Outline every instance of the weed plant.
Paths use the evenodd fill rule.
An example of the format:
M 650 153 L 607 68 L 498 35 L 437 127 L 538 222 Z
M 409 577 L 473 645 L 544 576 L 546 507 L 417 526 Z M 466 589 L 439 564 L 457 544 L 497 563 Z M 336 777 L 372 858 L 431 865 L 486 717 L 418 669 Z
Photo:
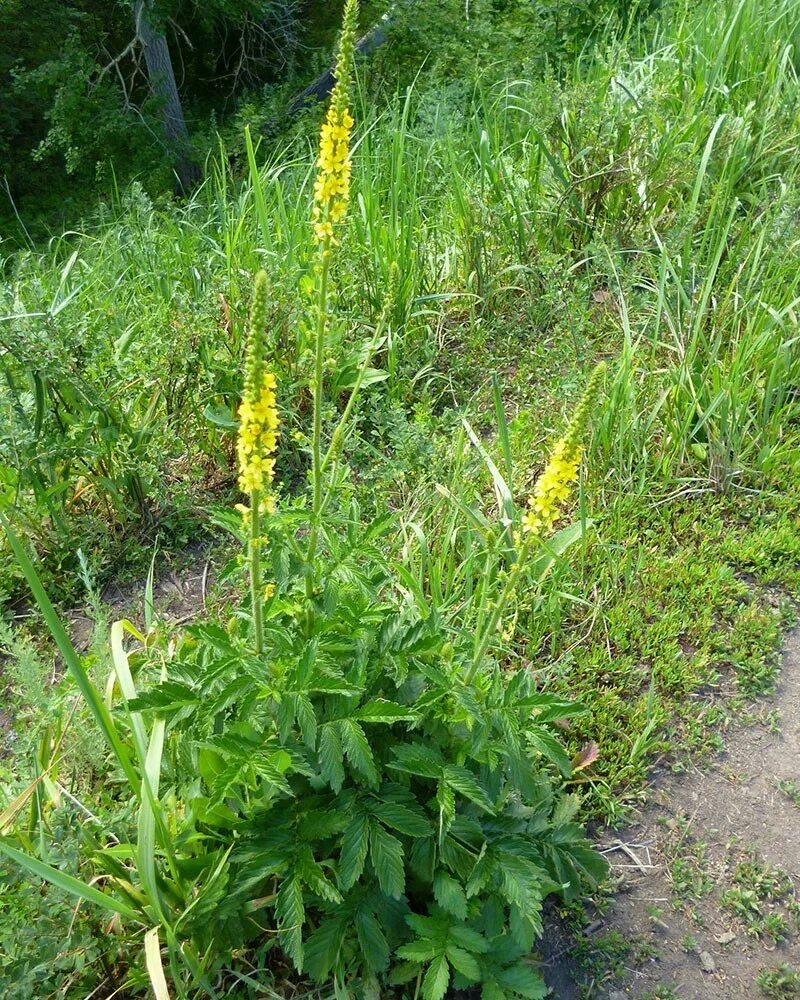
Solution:
M 584 709 L 537 688 L 527 668 L 505 669 L 502 653 L 510 604 L 519 589 L 533 590 L 579 532 L 581 525 L 552 534 L 581 463 L 581 439 L 604 372 L 599 366 L 522 511 L 486 454 L 504 499 L 500 523 L 453 505 L 473 522 L 473 559 L 456 577 L 429 588 L 426 577 L 387 556 L 391 514 L 363 521 L 357 503 L 343 495 L 343 463 L 353 411 L 379 340 L 360 359 L 344 410 L 328 436 L 325 426 L 325 375 L 340 322 L 333 306 L 337 253 L 349 201 L 350 137 L 349 84 L 358 3 L 348 0 L 345 10 L 335 89 L 321 135 L 313 214 L 316 257 L 306 292 L 312 429 L 308 495 L 277 502 L 274 482 L 279 426 L 275 374 L 268 370 L 264 347 L 269 292 L 267 274 L 259 272 L 251 307 L 238 435 L 239 486 L 248 503 L 239 505 L 249 597 L 229 623 L 201 622 L 176 639 L 120 621 L 110 631 L 114 676 L 103 698 L 53 609 L 22 543 L 5 521 L 8 539 L 71 674 L 108 744 L 110 772 L 127 790 L 113 814 L 113 829 L 96 828 L 85 839 L 96 878 L 85 882 L 53 866 L 32 845 L 44 833 L 38 816 L 17 830 L 17 843 L 0 840 L 0 854 L 114 916 L 128 934 L 144 931 L 144 967 L 156 996 L 225 996 L 253 962 L 268 967 L 272 981 L 301 972 L 343 996 L 402 995 L 442 1000 L 449 988 L 479 984 L 488 1000 L 544 996 L 545 985 L 527 957 L 542 928 L 542 903 L 552 893 L 571 900 L 602 877 L 606 868 L 574 820 L 579 801 L 562 787 L 573 771 L 555 727 Z M 6 809 L 9 824 L 37 791 L 35 782 Z M 131 654 L 124 647 L 128 635 L 142 647 Z

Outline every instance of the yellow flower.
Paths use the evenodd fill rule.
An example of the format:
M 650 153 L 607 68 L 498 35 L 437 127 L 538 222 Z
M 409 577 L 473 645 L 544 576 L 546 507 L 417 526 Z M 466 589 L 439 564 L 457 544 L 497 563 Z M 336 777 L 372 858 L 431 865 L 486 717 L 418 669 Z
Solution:
M 261 385 L 249 388 L 253 396 L 244 399 L 239 409 L 240 424 L 237 451 L 239 470 L 239 486 L 243 493 L 268 492 L 274 477 L 274 455 L 277 446 L 279 417 L 277 411 L 275 393 L 276 382 L 274 374 L 265 371 L 261 376 Z M 266 505 L 266 496 L 262 502 L 262 510 Z
M 551 530 L 571 492 L 570 486 L 578 477 L 581 459 L 581 439 L 583 435 L 606 369 L 605 362 L 597 365 L 589 378 L 582 397 L 574 412 L 564 435 L 556 444 L 545 468 L 535 483 L 533 492 L 528 501 L 528 510 L 522 517 L 522 529 L 534 538 L 542 536 Z
M 529 509 L 523 517 L 522 525 L 525 532 L 538 536 L 546 534 L 558 520 L 561 508 L 569 497 L 571 484 L 577 479 L 581 454 L 580 446 L 569 436 L 558 441 L 544 470 L 537 480 L 528 502 Z
M 313 210 L 314 238 L 319 244 L 335 244 L 334 226 L 345 217 L 349 200 L 351 169 L 349 157 L 350 141 L 354 120 L 348 109 L 349 85 L 354 53 L 358 7 L 358 0 L 347 0 L 335 72 L 336 82 L 326 116 L 320 131 L 319 153 L 317 162 L 318 172 L 314 187 L 314 206 Z
M 349 159 L 350 134 L 354 122 L 346 107 L 340 107 L 335 96 L 321 129 L 317 176 L 314 187 L 314 205 L 313 214 L 315 239 L 319 242 L 334 241 L 333 225 L 341 221 L 346 213 L 349 197 L 351 166 Z

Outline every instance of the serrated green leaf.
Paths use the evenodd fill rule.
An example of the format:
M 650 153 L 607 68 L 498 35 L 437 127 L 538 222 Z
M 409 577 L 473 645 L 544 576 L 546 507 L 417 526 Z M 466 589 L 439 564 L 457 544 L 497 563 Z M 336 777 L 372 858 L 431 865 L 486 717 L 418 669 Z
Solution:
M 418 976 L 420 969 L 418 962 L 408 961 L 404 961 L 394 965 L 388 977 L 388 982 L 392 985 L 402 985 L 414 979 Z
M 294 693 L 294 709 L 296 719 L 306 746 L 313 750 L 316 746 L 317 730 L 317 718 L 311 701 L 304 693 Z
M 130 712 L 142 712 L 152 710 L 166 713 L 189 704 L 194 704 L 200 700 L 200 695 L 188 685 L 173 681 L 165 681 L 127 701 Z
M 374 723 L 390 723 L 407 720 L 413 720 L 417 717 L 413 709 L 384 699 L 377 699 L 368 702 L 358 708 L 351 717 L 357 720 Z
M 420 810 L 411 808 L 401 803 L 376 800 L 370 806 L 372 813 L 385 825 L 401 833 L 414 838 L 430 836 L 432 829 L 431 823 Z
M 446 993 L 450 978 L 450 971 L 448 961 L 444 956 L 440 955 L 433 959 L 425 975 L 422 985 L 422 992 L 423 1000 L 442 1000 Z
M 558 799 L 552 814 L 551 821 L 553 825 L 557 827 L 570 822 L 576 817 L 581 805 L 581 801 L 580 797 L 574 794 L 565 794 Z
M 503 988 L 514 992 L 527 1000 L 543 1000 L 548 994 L 549 990 L 538 972 L 530 966 L 519 963 L 511 967 L 495 973 L 496 978 Z
M 360 724 L 350 719 L 344 719 L 339 721 L 342 742 L 347 759 L 353 768 L 364 777 L 371 787 L 376 788 L 379 784 L 379 777 L 372 752 L 365 733 Z
M 302 886 L 298 875 L 292 875 L 281 883 L 277 897 L 275 911 L 278 929 L 278 939 L 284 951 L 294 964 L 298 971 L 302 971 L 303 961 L 302 928 L 305 917 Z
M 403 849 L 400 841 L 377 824 L 372 823 L 370 834 L 370 858 L 382 890 L 388 895 L 398 899 L 405 889 L 405 879 L 403 859 Z
M 529 746 L 540 753 L 548 760 L 556 766 L 564 777 L 570 777 L 572 769 L 570 759 L 563 746 L 555 736 L 543 727 L 533 727 L 526 733 Z
M 466 919 L 467 911 L 467 900 L 465 892 L 461 884 L 445 872 L 438 871 L 434 879 L 433 888 L 434 896 L 438 904 L 446 911 L 462 920 Z
M 387 968 L 389 961 L 389 947 L 384 934 L 374 914 L 362 907 L 358 911 L 356 915 L 356 931 L 361 949 L 368 966 L 372 971 L 381 972 Z
M 437 954 L 437 949 L 431 941 L 427 940 L 418 939 L 401 946 L 396 950 L 397 957 L 416 963 L 424 963 L 429 961 Z
M 424 777 L 437 778 L 441 775 L 444 761 L 440 753 L 436 750 L 419 743 L 401 744 L 392 748 L 395 761 L 388 765 L 393 769 Z
M 339 863 L 339 883 L 344 891 L 348 890 L 358 881 L 362 874 L 369 846 L 369 822 L 366 815 L 360 812 L 355 814 L 343 833 L 341 851 Z
M 491 950 L 491 945 L 481 934 L 474 930 L 463 925 L 452 925 L 449 930 L 449 935 L 453 942 L 471 953 L 484 954 Z
M 479 963 L 471 953 L 455 945 L 448 945 L 446 952 L 447 957 L 451 964 L 459 973 L 472 982 L 479 982 L 481 978 L 481 973 Z
M 481 992 L 481 1000 L 508 1000 L 508 994 L 498 985 L 496 981 L 492 979 L 483 984 Z
M 494 807 L 491 801 L 473 773 L 466 768 L 455 765 L 447 765 L 444 770 L 444 779 L 448 786 L 489 813 L 494 813 Z
M 308 973 L 315 981 L 321 982 L 329 979 L 331 972 L 336 965 L 338 961 L 340 951 L 346 939 L 349 926 L 349 921 L 346 914 L 339 914 L 333 918 L 323 921 L 320 925 L 310 936 L 305 945 L 305 966 Z
M 335 792 L 339 793 L 344 782 L 343 749 L 336 722 L 325 723 L 320 729 L 318 756 L 321 774 Z
M 341 895 L 334 885 L 329 881 L 320 865 L 315 862 L 309 848 L 295 863 L 295 868 L 302 880 L 312 892 L 331 903 L 340 903 L 342 899 Z

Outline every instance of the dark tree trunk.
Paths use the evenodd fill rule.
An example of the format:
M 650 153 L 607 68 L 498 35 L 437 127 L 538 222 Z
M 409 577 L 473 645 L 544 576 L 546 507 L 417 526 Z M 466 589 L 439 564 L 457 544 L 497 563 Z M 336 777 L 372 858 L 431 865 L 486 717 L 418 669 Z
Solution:
M 309 85 L 293 99 L 287 109 L 288 115 L 295 115 L 308 105 L 325 100 L 332 90 L 336 82 L 333 66 Z M 394 18 L 398 4 L 394 3 L 386 14 L 361 38 L 357 41 L 355 49 L 358 56 L 366 57 L 385 42 L 389 28 Z M 410 5 L 414 0 L 405 0 L 406 5 Z
M 200 178 L 200 171 L 190 158 L 189 138 L 167 41 L 164 31 L 156 27 L 150 19 L 148 0 L 136 0 L 134 10 L 136 34 L 142 46 L 151 90 L 162 103 L 163 124 L 167 144 L 175 158 L 177 175 L 182 189 L 186 193 Z

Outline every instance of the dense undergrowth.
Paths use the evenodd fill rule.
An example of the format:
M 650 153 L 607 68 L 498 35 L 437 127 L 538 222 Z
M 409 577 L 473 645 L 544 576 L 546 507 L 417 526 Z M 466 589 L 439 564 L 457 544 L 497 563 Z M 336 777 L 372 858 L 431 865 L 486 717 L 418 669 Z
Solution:
M 373 976 L 386 966 L 385 947 L 406 946 L 406 959 L 438 973 L 450 963 L 468 982 L 477 968 L 490 998 L 483 944 L 447 941 L 441 914 L 466 915 L 459 865 L 438 873 L 437 911 L 403 944 L 403 914 L 374 930 L 382 896 L 402 896 L 397 859 L 431 819 L 421 786 L 456 765 L 465 805 L 463 841 L 469 845 L 482 804 L 463 754 L 468 699 L 432 729 L 410 715 L 414 683 L 441 693 L 465 674 L 461 645 L 487 624 L 482 601 L 506 596 L 492 661 L 558 706 L 577 700 L 587 708 L 531 747 L 543 796 L 582 851 L 571 821 L 572 792 L 584 792 L 583 814 L 618 819 L 659 755 L 716 746 L 720 724 L 774 684 L 781 631 L 800 581 L 798 258 L 798 3 L 677 4 L 576 62 L 566 78 L 459 81 L 427 90 L 423 79 L 381 110 L 356 105 L 351 212 L 337 249 L 324 354 L 315 353 L 310 303 L 318 291 L 317 251 L 309 222 L 314 178 L 313 145 L 301 128 L 280 151 L 247 139 L 247 176 L 237 176 L 224 149 L 189 205 L 164 209 L 134 185 L 113 215 L 4 264 L 0 479 L 16 530 L 38 549 L 37 569 L 51 593 L 67 604 L 111 572 L 146 573 L 155 540 L 169 551 L 221 523 L 234 529 L 236 417 L 254 274 L 269 274 L 265 355 L 275 375 L 282 431 L 277 447 L 275 555 L 268 568 L 280 591 L 272 641 L 290 663 L 306 589 L 292 590 L 296 572 L 316 586 L 327 570 L 312 558 L 300 574 L 291 537 L 304 538 L 305 482 L 318 466 L 317 438 L 348 418 L 336 469 L 335 523 L 324 552 L 341 570 L 336 590 L 317 595 L 330 624 L 329 660 L 343 651 L 356 621 L 373 627 L 388 672 L 358 674 L 367 715 L 349 717 L 326 739 L 343 741 L 351 788 L 382 788 L 401 820 L 361 831 L 377 878 L 353 918 Z M 1 635 L 25 726 L 5 805 L 16 815 L 32 761 L 38 782 L 20 844 L 72 874 L 136 877 L 140 896 L 121 896 L 157 924 L 148 873 L 124 853 L 137 825 L 132 804 L 124 816 L 102 746 L 73 737 L 89 720 L 69 678 L 50 691 L 48 658 L 10 628 Z M 281 697 L 255 691 L 252 664 L 235 692 L 224 687 L 230 662 L 248 663 L 246 620 L 225 591 L 216 618 L 178 641 L 162 626 L 148 639 L 143 678 L 163 654 L 176 686 L 139 703 L 146 719 L 169 720 L 164 813 L 154 826 L 158 863 L 225 856 L 224 814 L 255 778 L 221 773 L 223 758 L 242 769 L 263 713 L 238 718 L 231 733 L 204 732 L 200 829 L 186 833 L 182 772 L 208 719 L 191 706 L 199 683 L 234 715 L 241 703 Z M 139 936 L 111 941 L 89 910 L 67 934 L 65 900 L 56 889 L 28 891 L 8 868 L 6 995 L 75 995 L 83 983 L 128 983 L 131 997 L 148 988 Z M 523 585 L 504 592 L 504 545 L 547 454 L 598 361 L 608 362 L 603 399 L 594 406 L 569 538 Z M 317 831 L 323 865 L 296 877 L 315 895 L 315 969 L 355 988 L 356 958 L 321 959 L 321 914 L 344 888 L 325 868 L 341 848 L 335 823 Z M 245 996 L 272 995 L 293 975 L 256 936 L 219 972 Z M 187 938 L 190 961 L 205 962 L 204 908 L 183 925 L 173 920 L 194 884 L 171 873 L 163 926 Z M 383 787 L 392 741 L 418 723 L 427 735 L 414 782 Z M 276 886 L 280 948 L 296 961 L 297 892 Z M 0 549 L 5 606 L 19 607 L 25 576 L 8 547 Z M 216 905 L 253 861 L 242 844 L 208 898 Z M 100 640 L 80 663 L 100 692 L 112 665 Z M 38 955 L 19 931 L 44 905 L 53 921 Z M 281 790 L 281 767 L 305 781 L 297 757 L 265 759 L 259 778 Z M 331 760 L 321 768 L 336 795 L 348 794 Z M 83 870 L 61 833 L 64 824 L 81 846 Z M 176 983 L 181 976 L 175 942 L 167 942 Z M 374 715 L 368 749 L 357 732 Z M 417 625 L 393 621 L 413 605 Z M 46 960 L 52 950 L 65 967 L 56 975 Z M 288 865 L 276 839 L 273 864 Z M 538 996 L 530 978 L 518 995 Z M 295 723 L 281 721 L 279 743 Z

